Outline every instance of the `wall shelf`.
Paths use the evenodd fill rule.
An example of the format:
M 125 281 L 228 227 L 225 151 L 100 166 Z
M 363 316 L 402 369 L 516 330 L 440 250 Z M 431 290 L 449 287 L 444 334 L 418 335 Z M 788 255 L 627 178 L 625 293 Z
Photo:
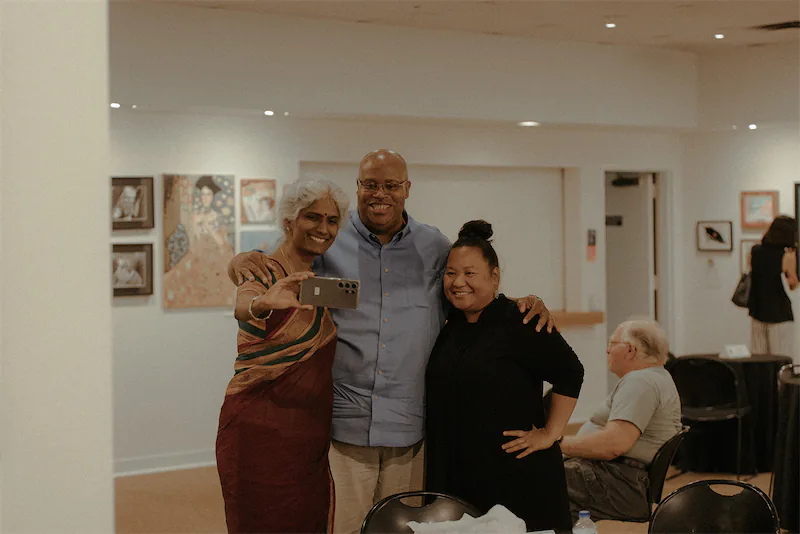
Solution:
M 563 329 L 568 327 L 591 326 L 601 324 L 605 321 L 604 312 L 597 311 L 589 312 L 571 312 L 560 310 L 562 311 L 554 311 L 553 314 L 555 318 L 556 324 L 559 329 Z

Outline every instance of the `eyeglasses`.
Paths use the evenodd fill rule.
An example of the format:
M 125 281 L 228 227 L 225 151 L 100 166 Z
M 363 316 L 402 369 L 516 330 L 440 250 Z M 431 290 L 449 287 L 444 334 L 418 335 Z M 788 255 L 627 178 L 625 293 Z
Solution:
M 373 193 L 382 188 L 386 193 L 395 193 L 399 191 L 408 180 L 405 180 L 401 182 L 390 181 L 383 184 L 371 180 L 365 181 L 361 181 L 359 178 L 358 183 L 365 191 Z
M 624 344 L 628 345 L 631 343 L 619 341 L 613 341 L 609 340 L 607 344 L 607 350 L 610 350 L 612 347 L 613 346 L 617 344 Z

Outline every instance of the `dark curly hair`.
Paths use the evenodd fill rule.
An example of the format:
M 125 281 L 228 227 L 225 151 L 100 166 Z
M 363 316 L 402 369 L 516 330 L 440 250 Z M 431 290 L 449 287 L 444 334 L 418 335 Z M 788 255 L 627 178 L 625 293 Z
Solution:
M 491 269 L 499 268 L 499 263 L 497 255 L 491 243 L 491 239 L 493 232 L 491 224 L 483 220 L 473 220 L 464 224 L 460 230 L 456 241 L 452 246 L 450 250 L 463 247 L 473 247 L 478 248 L 489 265 Z

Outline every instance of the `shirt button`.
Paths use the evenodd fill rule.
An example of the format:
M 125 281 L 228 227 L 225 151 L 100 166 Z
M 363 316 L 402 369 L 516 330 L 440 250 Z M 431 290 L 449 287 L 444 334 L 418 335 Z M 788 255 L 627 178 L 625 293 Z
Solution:
M 387 323 L 388 321 L 387 317 L 386 319 L 385 317 L 383 320 L 384 323 Z
M 388 267 L 387 269 L 386 267 L 384 270 L 385 273 L 388 273 L 389 271 Z
M 374 395 L 374 399 L 378 400 L 377 399 L 380 397 L 378 395 Z
M 387 292 L 385 292 L 385 297 L 388 297 L 389 295 L 389 293 Z
M 383 371 L 382 370 L 379 370 L 378 369 L 377 374 L 382 375 L 383 373 Z
M 381 348 L 385 349 L 386 347 L 386 345 L 384 344 L 382 344 Z

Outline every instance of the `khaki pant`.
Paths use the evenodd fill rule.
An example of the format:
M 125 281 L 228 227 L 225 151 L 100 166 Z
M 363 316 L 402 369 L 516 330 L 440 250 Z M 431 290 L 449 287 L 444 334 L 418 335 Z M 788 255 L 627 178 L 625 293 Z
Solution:
M 795 350 L 794 341 L 794 322 L 790 321 L 779 323 L 763 323 L 751 317 L 751 328 L 750 351 L 754 354 L 768 354 L 786 356 L 790 357 L 797 363 L 799 360 Z
M 357 534 L 366 515 L 374 504 L 384 498 L 397 493 L 422 490 L 424 469 L 424 449 L 422 441 L 409 447 L 366 447 L 353 445 L 333 440 L 331 446 L 329 456 L 331 470 L 335 486 L 335 505 L 334 534 Z

